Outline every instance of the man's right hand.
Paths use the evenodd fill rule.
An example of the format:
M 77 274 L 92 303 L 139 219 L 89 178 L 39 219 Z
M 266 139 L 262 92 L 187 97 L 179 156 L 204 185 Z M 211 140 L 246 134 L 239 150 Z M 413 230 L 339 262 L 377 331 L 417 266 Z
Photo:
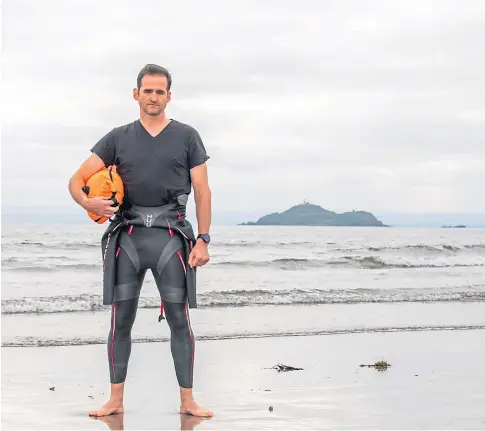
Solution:
M 106 217 L 110 217 L 114 215 L 118 210 L 119 206 L 114 207 L 110 206 L 113 205 L 113 200 L 109 198 L 100 196 L 92 198 L 87 198 L 83 205 L 84 209 L 90 212 L 100 216 Z

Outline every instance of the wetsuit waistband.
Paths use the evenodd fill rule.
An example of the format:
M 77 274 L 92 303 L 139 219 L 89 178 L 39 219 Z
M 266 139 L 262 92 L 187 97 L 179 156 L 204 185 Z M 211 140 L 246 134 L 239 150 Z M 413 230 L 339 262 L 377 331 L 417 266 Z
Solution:
M 122 212 L 121 216 L 126 224 L 149 227 L 166 227 L 172 222 L 183 220 L 185 219 L 186 205 L 188 199 L 188 195 L 180 195 L 171 202 L 162 206 L 148 207 L 136 205 L 133 205 Z

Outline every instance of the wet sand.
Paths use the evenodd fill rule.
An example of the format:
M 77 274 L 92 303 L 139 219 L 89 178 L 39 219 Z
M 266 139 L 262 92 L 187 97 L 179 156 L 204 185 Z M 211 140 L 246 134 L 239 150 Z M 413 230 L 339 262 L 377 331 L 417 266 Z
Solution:
M 215 418 L 200 421 L 178 415 L 178 389 L 168 343 L 137 343 L 133 345 L 126 390 L 124 415 L 103 420 L 88 418 L 88 410 L 102 406 L 107 398 L 109 387 L 106 347 L 102 345 L 53 347 L 2 347 L 2 429 L 123 429 L 224 429 L 485 429 L 485 330 L 432 331 L 369 333 L 208 341 L 198 341 L 196 348 L 195 377 L 195 395 L 198 402 L 214 411 Z M 373 363 L 382 359 L 388 361 L 392 366 L 383 372 L 358 365 Z M 281 373 L 269 368 L 278 363 L 305 368 L 300 371 Z

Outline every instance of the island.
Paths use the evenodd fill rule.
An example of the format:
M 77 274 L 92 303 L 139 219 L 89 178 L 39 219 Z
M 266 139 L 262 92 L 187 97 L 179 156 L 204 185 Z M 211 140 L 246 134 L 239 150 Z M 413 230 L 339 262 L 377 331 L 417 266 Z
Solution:
M 443 228 L 466 228 L 466 225 L 445 225 L 443 226 L 441 227 Z
M 370 212 L 362 211 L 355 211 L 340 213 L 336 213 L 325 209 L 320 206 L 306 202 L 303 203 L 292 207 L 281 213 L 273 213 L 263 216 L 255 222 L 250 222 L 240 223 L 239 226 L 258 225 L 300 226 L 366 226 L 387 227 Z

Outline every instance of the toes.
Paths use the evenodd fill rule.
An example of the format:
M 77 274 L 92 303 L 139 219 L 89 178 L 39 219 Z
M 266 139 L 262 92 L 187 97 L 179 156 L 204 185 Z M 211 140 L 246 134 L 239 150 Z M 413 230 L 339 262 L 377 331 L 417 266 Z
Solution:
M 192 408 L 181 408 L 180 413 L 195 417 L 206 418 L 214 417 L 213 416 L 213 412 L 210 411 L 202 408 L 196 407 Z
M 89 415 L 94 417 L 98 417 L 107 416 L 109 413 L 107 411 L 103 410 L 94 410 L 96 411 L 89 412 Z
M 112 415 L 117 414 L 121 414 L 125 413 L 123 407 L 116 407 L 112 408 L 103 408 L 89 412 L 89 416 L 98 417 L 103 417 Z

